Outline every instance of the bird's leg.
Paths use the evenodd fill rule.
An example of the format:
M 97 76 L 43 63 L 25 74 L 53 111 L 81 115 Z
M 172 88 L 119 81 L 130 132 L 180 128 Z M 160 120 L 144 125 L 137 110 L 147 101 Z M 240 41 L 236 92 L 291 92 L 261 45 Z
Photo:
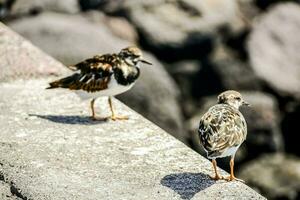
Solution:
M 110 107 L 112 115 L 111 114 L 111 119 L 115 121 L 116 120 L 128 120 L 128 117 L 126 116 L 117 116 L 114 111 L 112 103 L 112 99 L 110 95 L 108 99 Z
M 90 104 L 92 112 L 92 117 L 91 115 L 92 120 L 103 121 L 107 120 L 107 117 L 103 118 L 99 118 L 95 116 L 95 112 L 94 108 L 95 98 L 91 100 Z
M 209 176 L 214 180 L 218 180 L 222 179 L 222 176 L 220 176 L 217 170 L 217 163 L 215 159 L 212 159 L 212 162 L 215 173 L 215 176 Z
M 92 99 L 90 103 L 91 108 L 92 112 L 92 117 L 90 117 L 94 120 L 96 120 L 94 108 L 94 105 L 95 99 Z
M 245 182 L 243 180 L 239 179 L 234 176 L 234 156 L 232 156 L 230 160 L 230 176 L 225 178 L 225 180 L 230 181 L 236 180 L 241 182 Z

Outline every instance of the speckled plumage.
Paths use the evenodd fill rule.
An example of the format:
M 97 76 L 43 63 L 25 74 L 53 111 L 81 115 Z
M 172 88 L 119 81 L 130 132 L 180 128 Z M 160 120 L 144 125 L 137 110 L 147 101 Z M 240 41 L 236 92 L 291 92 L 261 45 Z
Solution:
M 201 118 L 199 128 L 199 134 L 201 142 L 204 148 L 207 152 L 209 158 L 213 158 L 229 156 L 227 152 L 232 148 L 239 147 L 246 138 L 247 132 L 247 127 L 246 122 L 243 116 L 240 111 L 233 107 L 229 105 L 225 104 L 217 104 L 209 109 L 207 113 Z
M 213 106 L 204 114 L 200 120 L 198 132 L 200 141 L 204 148 L 207 153 L 208 158 L 212 159 L 216 174 L 217 175 L 213 178 L 217 180 L 221 178 L 217 172 L 216 167 L 216 163 L 215 159 L 228 156 L 231 156 L 230 164 L 232 171 L 231 175 L 229 179 L 232 180 L 236 179 L 233 174 L 233 167 L 234 157 L 236 152 L 241 144 L 245 141 L 247 134 L 247 125 L 242 113 L 238 110 L 241 105 L 250 105 L 244 101 L 241 94 L 233 90 L 229 90 L 222 93 L 218 96 L 218 104 Z

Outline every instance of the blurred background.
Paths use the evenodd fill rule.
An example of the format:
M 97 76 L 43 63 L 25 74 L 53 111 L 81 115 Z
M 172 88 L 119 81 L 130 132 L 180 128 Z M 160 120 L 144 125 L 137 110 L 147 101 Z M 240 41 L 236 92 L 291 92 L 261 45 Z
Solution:
M 150 1 L 120 0 L 0 0 L 0 15 L 1 21 L 64 64 L 73 64 L 93 55 L 116 52 L 129 45 L 137 45 L 143 49 L 146 59 L 153 63 L 152 67 L 142 67 L 141 78 L 132 90 L 117 97 L 122 101 L 201 154 L 205 156 L 198 139 L 197 130 L 200 117 L 211 105 L 215 104 L 217 95 L 224 90 L 233 89 L 241 92 L 252 107 L 241 109 L 248 123 L 248 138 L 237 153 L 236 166 L 238 177 L 244 179 L 246 183 L 270 199 L 300 199 L 300 153 L 299 140 L 300 130 L 296 127 L 300 120 L 300 2 L 295 0 L 154 0 Z M 228 170 L 229 163 L 227 159 L 218 161 L 222 168 Z

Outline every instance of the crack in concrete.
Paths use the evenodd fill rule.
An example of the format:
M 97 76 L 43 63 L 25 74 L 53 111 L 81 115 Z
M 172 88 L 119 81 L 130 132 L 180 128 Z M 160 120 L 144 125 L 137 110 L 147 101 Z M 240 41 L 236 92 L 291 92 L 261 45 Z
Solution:
M 11 182 L 10 185 L 10 190 L 12 194 L 18 197 L 23 200 L 31 200 L 25 196 L 21 193 L 21 190 L 17 188 L 13 182 Z
M 9 185 L 10 191 L 13 197 L 14 196 L 15 196 L 21 199 L 22 200 L 31 200 L 25 196 L 21 193 L 20 189 L 17 188 L 15 184 L 11 181 L 8 181 L 6 180 L 4 175 L 2 171 L 0 169 L 0 181 L 4 182 L 5 184 Z M 4 166 L 2 165 L 4 164 L 0 163 L 1 166 Z

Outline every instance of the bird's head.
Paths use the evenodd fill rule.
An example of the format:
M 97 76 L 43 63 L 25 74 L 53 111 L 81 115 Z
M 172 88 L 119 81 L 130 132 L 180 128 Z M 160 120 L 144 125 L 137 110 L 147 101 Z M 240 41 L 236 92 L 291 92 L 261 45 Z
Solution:
M 153 64 L 143 59 L 143 55 L 141 50 L 139 48 L 132 46 L 130 47 L 128 47 L 121 50 L 118 55 L 120 55 L 118 56 L 126 62 L 126 64 L 127 64 L 131 66 L 138 66 L 137 64 L 140 62 L 150 65 L 152 65 Z
M 222 93 L 218 96 L 218 103 L 221 104 L 227 104 L 236 108 L 236 109 L 240 109 L 238 108 L 243 105 L 249 106 L 250 104 L 245 101 L 244 102 L 242 95 L 238 92 L 233 90 L 229 90 Z

